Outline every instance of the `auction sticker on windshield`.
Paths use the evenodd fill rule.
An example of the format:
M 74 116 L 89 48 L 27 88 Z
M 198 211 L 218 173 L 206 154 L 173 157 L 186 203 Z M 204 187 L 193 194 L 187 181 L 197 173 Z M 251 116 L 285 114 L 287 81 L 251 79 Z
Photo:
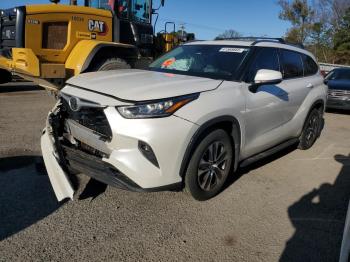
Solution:
M 247 51 L 247 49 L 241 48 L 236 48 L 224 47 L 220 49 L 219 52 L 223 52 L 238 53 L 242 53 L 246 51 Z

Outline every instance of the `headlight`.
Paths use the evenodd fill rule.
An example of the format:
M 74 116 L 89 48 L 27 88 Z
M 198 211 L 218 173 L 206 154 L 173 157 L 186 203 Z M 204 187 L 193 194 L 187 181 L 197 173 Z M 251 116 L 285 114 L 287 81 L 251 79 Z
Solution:
M 163 100 L 151 101 L 130 106 L 123 106 L 117 107 L 118 112 L 125 118 L 132 119 L 139 118 L 137 119 L 144 118 L 149 118 L 166 117 L 171 115 L 179 109 L 190 102 L 198 98 L 200 94 L 195 94 L 179 97 L 165 99 Z

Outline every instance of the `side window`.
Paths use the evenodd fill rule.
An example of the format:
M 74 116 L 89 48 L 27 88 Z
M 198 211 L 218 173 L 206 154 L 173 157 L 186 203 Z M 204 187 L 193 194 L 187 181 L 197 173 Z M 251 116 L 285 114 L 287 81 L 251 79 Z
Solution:
M 284 79 L 299 77 L 303 77 L 303 66 L 301 56 L 299 53 L 293 51 L 285 50 L 281 49 L 281 57 L 283 68 L 283 75 Z
M 325 80 L 334 80 L 335 76 L 335 72 L 334 69 L 328 73 L 325 77 Z
M 273 48 L 261 48 L 258 52 L 254 60 L 251 64 L 248 70 L 247 77 L 247 82 L 253 82 L 253 81 L 258 70 L 263 69 L 267 69 L 271 70 L 280 71 L 280 67 L 279 62 L 277 50 Z
M 150 9 L 151 1 L 149 0 L 133 0 L 132 3 L 132 8 L 131 12 L 135 21 L 138 22 L 146 23 L 150 23 Z
M 318 71 L 318 66 L 312 58 L 306 55 L 302 55 L 303 60 L 304 72 L 304 76 L 308 76 L 316 74 Z

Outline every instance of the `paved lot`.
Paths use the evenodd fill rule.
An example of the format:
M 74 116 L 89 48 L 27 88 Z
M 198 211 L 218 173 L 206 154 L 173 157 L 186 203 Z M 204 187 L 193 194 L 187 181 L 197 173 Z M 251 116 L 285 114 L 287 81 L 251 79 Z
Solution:
M 241 170 L 220 195 L 207 202 L 196 202 L 183 193 L 168 192 L 154 193 L 131 193 L 90 182 L 85 176 L 81 177 L 81 186 L 75 200 L 61 204 L 57 203 L 45 172 L 35 170 L 35 160 L 40 159 L 39 138 L 48 111 L 54 103 L 54 99 L 32 85 L 0 86 L 0 261 L 107 261 L 270 261 L 334 261 L 338 258 L 347 205 L 350 197 L 350 114 L 326 113 L 326 126 L 321 138 L 310 151 L 287 150 L 246 170 Z

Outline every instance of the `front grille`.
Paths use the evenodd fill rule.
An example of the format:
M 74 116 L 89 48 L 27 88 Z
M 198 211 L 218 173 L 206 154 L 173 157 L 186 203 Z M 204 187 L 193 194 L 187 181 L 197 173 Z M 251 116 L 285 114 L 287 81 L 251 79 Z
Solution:
M 340 99 L 345 98 L 349 98 L 350 100 L 350 90 L 337 90 L 329 89 L 328 92 L 328 97 L 331 98 L 336 98 Z
M 63 50 L 67 43 L 68 23 L 69 22 L 48 22 L 43 24 L 42 48 L 47 49 Z
M 66 113 L 66 118 L 71 119 L 77 122 L 87 128 L 97 133 L 103 137 L 106 141 L 110 141 L 112 138 L 112 131 L 108 121 L 105 115 L 103 108 L 93 107 L 83 107 L 77 112 L 71 110 L 68 103 L 65 99 L 62 99 L 62 108 Z
M 10 58 L 12 57 L 11 49 L 14 47 L 24 47 L 24 32 L 25 10 L 24 6 L 11 9 L 3 10 L 0 11 L 0 55 Z

